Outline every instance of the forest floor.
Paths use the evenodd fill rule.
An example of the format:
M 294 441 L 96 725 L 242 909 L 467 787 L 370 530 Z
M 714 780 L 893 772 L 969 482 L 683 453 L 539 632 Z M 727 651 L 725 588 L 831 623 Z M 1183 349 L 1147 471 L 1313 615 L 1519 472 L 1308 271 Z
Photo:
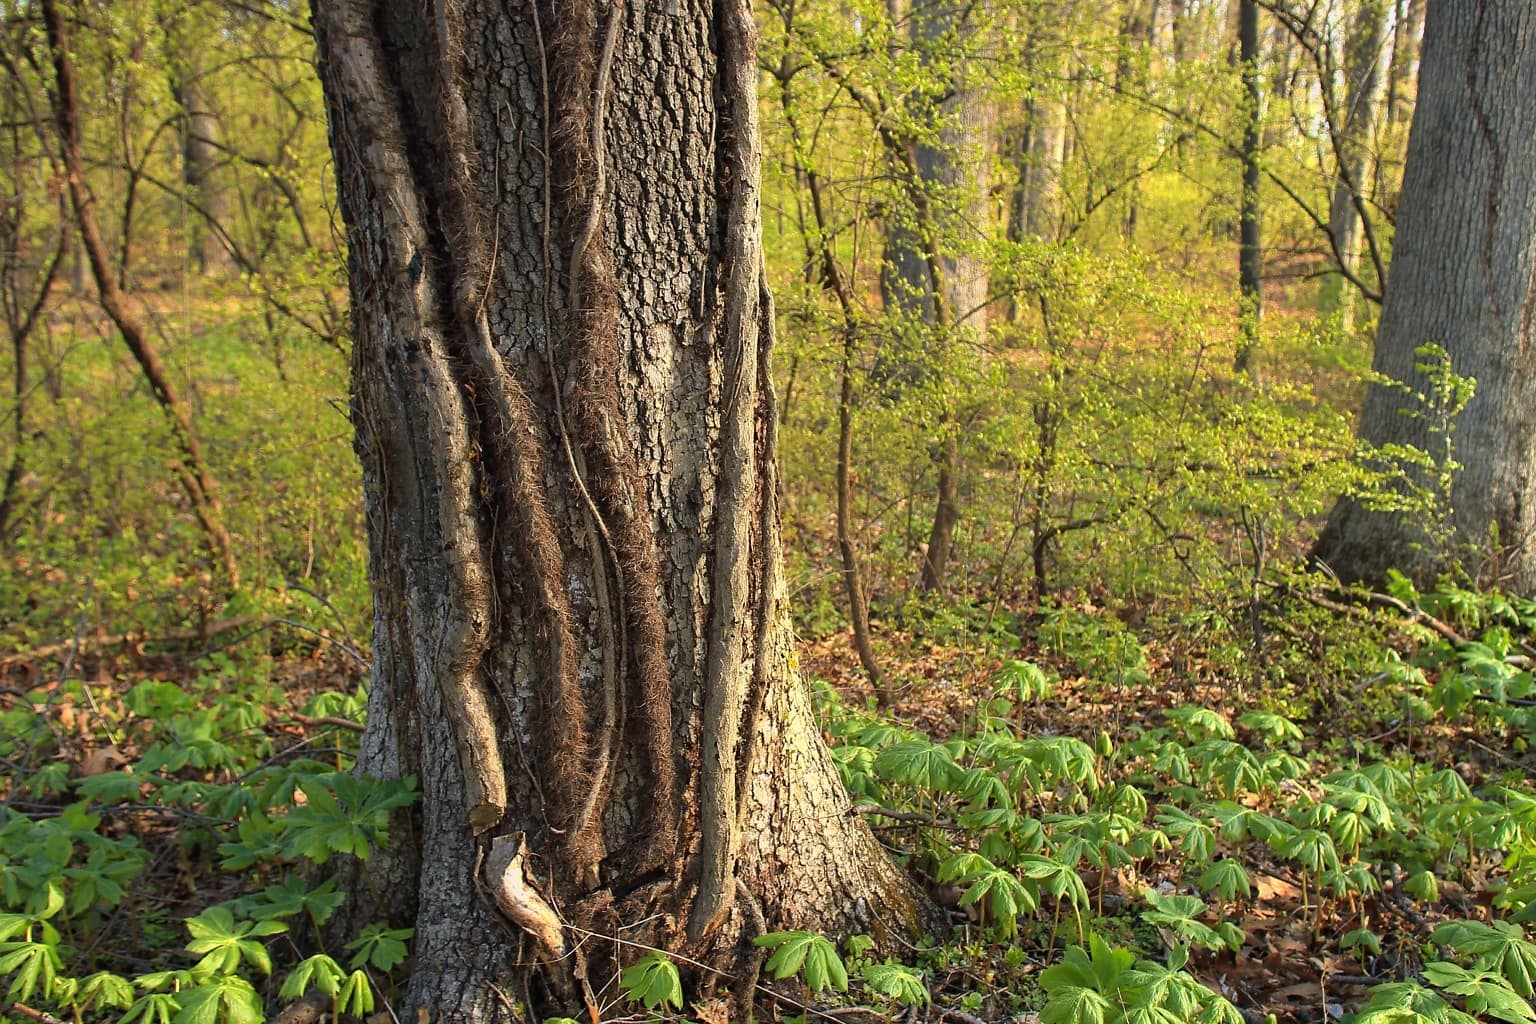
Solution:
M 1150 958 L 1184 950 L 1188 972 L 1251 1021 L 1324 1023 L 1367 1008 L 1374 988 L 1417 977 L 1439 950 L 1446 921 L 1495 922 L 1508 911 L 1508 853 L 1521 850 L 1526 824 L 1485 820 L 1492 805 L 1473 807 L 1449 825 L 1434 817 L 1435 793 L 1492 795 L 1531 778 L 1536 765 L 1516 731 L 1481 716 L 1434 716 L 1419 722 L 1366 678 L 1329 694 L 1278 694 L 1224 679 L 1225 670 L 1173 639 L 1144 644 L 1144 669 L 1112 686 L 1059 646 L 1027 636 L 1019 651 L 926 639 L 921 630 L 882 633 L 887 672 L 898 681 L 895 703 L 878 713 L 846 637 L 836 632 L 802 642 L 802 670 L 836 693 L 827 733 L 836 750 L 870 744 L 873 768 L 855 785 L 864 808 L 889 848 L 905 859 L 951 914 L 955 929 L 946 946 L 924 955 L 921 972 L 933 1004 L 904 1009 L 863 994 L 874 1016 L 909 1020 L 1069 1020 L 1041 981 L 1090 930 Z M 98 970 L 152 977 L 178 960 L 180 922 L 220 903 L 246 907 L 264 884 L 266 895 L 292 886 L 293 857 L 260 851 L 267 840 L 238 826 L 236 809 L 265 779 L 313 779 L 349 765 L 363 711 L 356 695 L 367 677 L 355 651 L 280 623 L 253 619 L 205 638 L 83 635 L 44 657 L 11 656 L 0 662 L 0 739 L 5 740 L 7 821 L 44 821 L 84 796 L 106 851 L 81 869 L 133 882 L 93 908 L 87 899 L 59 917 Z M 1053 743 L 1065 737 L 1099 753 L 1091 785 L 1064 769 L 1044 774 L 1031 795 L 998 768 L 1051 840 L 1035 847 L 1065 857 L 1061 850 L 1072 835 L 1091 837 L 1068 866 L 1081 880 L 1084 900 L 1037 892 L 1037 908 L 1003 927 L 986 899 L 967 900 L 970 879 L 945 874 L 944 861 L 987 846 L 962 786 L 931 785 L 926 796 L 882 767 L 893 748 L 890 739 L 870 739 L 872 721 L 900 729 L 897 740 L 944 745 L 962 769 L 997 764 L 988 743 Z M 1248 748 L 1264 749 L 1259 733 L 1297 726 L 1269 750 L 1281 750 L 1298 765 L 1273 779 L 1226 777 L 1219 762 L 1199 768 L 1200 750 L 1233 735 L 1240 722 Z M 1254 827 L 1233 827 L 1235 814 L 1331 837 L 1332 870 Z M 1334 798 L 1366 775 L 1389 803 L 1364 836 L 1334 826 L 1364 805 Z M 1081 831 L 1083 820 L 1112 807 L 1120 832 Z M 1213 832 L 1204 855 L 1193 852 L 1188 822 L 1203 817 Z M 1430 887 L 1408 890 L 1414 849 L 1431 868 Z M 1370 626 L 1408 647 L 1425 642 L 1378 618 Z M 1241 883 L 1211 882 L 1213 865 L 1239 861 Z M 7 849 L 8 886 L 30 880 L 15 858 L 27 843 Z M 1033 666 L 1050 685 L 1018 690 L 1019 665 Z M 920 806 L 932 827 L 914 829 L 894 808 Z M 1194 770 L 1168 769 L 1168 756 L 1187 757 Z M 811 1001 L 844 1022 L 834 999 Z M 1478 828 L 1504 831 L 1478 849 Z M 400 979 L 375 976 L 386 999 Z M 1372 766 L 1393 765 L 1404 789 Z M 113 875 L 113 855 L 137 866 Z M 287 934 L 287 959 L 306 943 Z M 1158 899 L 1192 899 L 1171 912 Z M 1140 797 L 1095 795 L 1133 787 Z

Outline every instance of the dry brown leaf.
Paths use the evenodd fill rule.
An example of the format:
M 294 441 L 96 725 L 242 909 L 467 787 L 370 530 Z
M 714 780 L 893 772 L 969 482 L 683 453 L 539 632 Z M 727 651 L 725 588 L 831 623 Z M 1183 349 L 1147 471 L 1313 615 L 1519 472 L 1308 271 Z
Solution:
M 696 1019 L 702 1024 L 731 1024 L 730 1003 L 723 997 L 711 997 L 693 1003 L 692 1008 Z
M 77 765 L 77 775 L 82 778 L 88 778 L 114 771 L 128 764 L 128 760 L 114 744 L 90 751 Z

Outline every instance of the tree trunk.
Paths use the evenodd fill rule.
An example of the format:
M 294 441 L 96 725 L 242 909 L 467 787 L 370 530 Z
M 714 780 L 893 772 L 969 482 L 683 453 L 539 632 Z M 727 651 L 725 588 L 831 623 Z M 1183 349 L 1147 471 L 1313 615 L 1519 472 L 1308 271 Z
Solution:
M 1239 273 L 1240 294 L 1239 339 L 1234 362 L 1236 372 L 1258 375 L 1254 357 L 1259 342 L 1259 327 L 1262 315 L 1262 261 L 1261 238 L 1262 217 L 1259 188 L 1261 175 L 1260 161 L 1262 140 L 1262 93 L 1259 61 L 1258 0 L 1239 0 L 1239 58 L 1244 88 L 1241 203 L 1240 208 Z
M 1386 95 L 1387 120 L 1392 123 L 1400 123 L 1407 120 L 1412 108 L 1410 93 L 1417 78 L 1420 47 L 1428 0 L 1396 0 L 1392 54 L 1388 67 Z
M 530 992 L 539 1016 L 617 998 L 613 972 L 652 945 L 726 970 L 750 991 L 753 934 L 765 927 L 867 932 L 888 941 L 928 925 L 927 908 L 854 817 L 796 675 L 780 573 L 769 352 L 773 309 L 763 284 L 754 31 L 745 0 L 680 0 L 672 6 L 568 0 L 511 8 L 481 0 L 317 0 L 315 17 L 348 245 L 355 334 L 354 405 L 375 591 L 375 670 L 360 770 L 385 777 L 419 775 L 423 797 L 415 830 L 366 864 L 371 890 L 396 896 L 388 910 L 415 923 L 417 944 L 407 1012 L 426 1009 L 434 1023 L 509 1019 L 506 995 Z M 477 896 L 477 856 L 495 871 Z
M 1426 24 L 1418 101 L 1412 124 L 1396 241 L 1375 352 L 1374 371 L 1422 396 L 1434 391 L 1415 350 L 1428 341 L 1447 351 L 1455 374 L 1476 379 L 1476 393 L 1448 430 L 1402 387 L 1371 385 L 1359 435 L 1372 444 L 1412 445 L 1429 453 L 1443 466 L 1447 455 L 1461 466 L 1452 474 L 1443 523 L 1430 509 L 1407 514 L 1372 511 L 1356 500 L 1340 500 L 1318 542 L 1314 555 L 1345 579 L 1378 582 L 1394 567 L 1424 583 L 1457 566 L 1479 580 L 1526 594 L 1536 588 L 1536 367 L 1536 138 L 1536 8 L 1524 3 L 1444 2 L 1431 5 Z M 1419 485 L 1433 485 L 1433 473 Z
M 220 236 L 228 227 L 225 223 L 228 205 L 225 192 L 216 177 L 221 133 L 218 115 L 196 70 L 189 70 L 185 77 L 173 87 L 173 92 L 182 112 L 183 183 L 199 213 L 189 219 L 189 254 L 202 274 L 212 276 L 228 273 L 235 267 L 232 255 Z
M 1030 14 L 1024 30 L 1028 33 L 1022 59 L 1039 79 L 1025 104 L 1024 123 L 1017 137 L 1015 156 L 1017 172 L 1008 213 L 1007 238 L 1015 243 L 1029 238 L 1055 242 L 1060 232 L 1060 186 L 1065 157 L 1067 110 L 1061 98 L 1059 82 L 1062 45 L 1054 25 L 1070 22 L 1071 8 L 1063 3 Z
M 970 7 L 948 0 L 916 5 L 911 14 L 911 37 L 930 63 L 939 62 L 947 67 L 945 96 L 935 111 L 938 145 L 915 144 L 911 165 L 916 173 L 904 183 L 913 194 L 908 199 L 913 216 L 897 219 L 889 232 L 882 288 L 888 310 L 898 310 L 905 321 L 918 326 L 917 336 L 907 343 L 921 369 L 945 367 L 951 338 L 960 330 L 986 334 L 988 283 L 986 262 L 974 253 L 987 231 L 987 155 L 993 120 L 988 99 L 974 81 L 965 50 L 974 30 L 967 23 Z M 955 434 L 955 412 L 946 396 L 937 421 L 940 433 L 933 456 L 937 481 L 934 513 L 920 566 L 919 587 L 924 593 L 942 589 L 958 517 L 959 444 Z M 889 359 L 876 372 L 890 375 Z
M 1374 136 L 1384 91 L 1389 0 L 1362 0 L 1353 17 L 1345 47 L 1346 93 L 1342 112 L 1335 111 L 1334 144 L 1336 171 L 1330 207 L 1329 231 L 1340 274 L 1330 280 L 1330 294 L 1325 297 L 1325 304 L 1339 311 L 1351 321 L 1358 290 L 1354 284 L 1361 256 L 1362 214 L 1374 175 Z

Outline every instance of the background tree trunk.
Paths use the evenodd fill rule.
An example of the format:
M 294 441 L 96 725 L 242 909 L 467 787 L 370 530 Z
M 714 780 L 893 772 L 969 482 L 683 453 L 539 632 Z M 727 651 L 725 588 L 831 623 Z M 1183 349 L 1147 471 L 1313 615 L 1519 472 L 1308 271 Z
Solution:
M 1409 98 L 1417 78 L 1420 47 L 1428 0 L 1396 0 L 1392 53 L 1387 72 L 1386 103 L 1386 117 L 1391 122 L 1397 123 L 1407 120 L 1412 108 Z
M 1262 253 L 1261 244 L 1262 214 L 1259 189 L 1261 174 L 1262 119 L 1263 103 L 1259 57 L 1258 0 L 1239 0 L 1239 58 L 1244 89 L 1242 160 L 1242 184 L 1240 208 L 1239 269 L 1240 300 L 1238 345 L 1234 361 L 1235 371 L 1256 375 L 1254 355 L 1259 343 L 1259 327 L 1262 315 Z
M 760 259 L 755 45 L 745 2 L 605 5 L 580 0 L 509 9 L 481 0 L 320 0 L 315 19 L 350 254 L 355 336 L 355 413 L 375 586 L 375 675 L 360 770 L 383 776 L 419 775 L 423 796 L 417 826 L 357 889 L 391 894 L 391 911 L 416 925 L 416 960 L 408 1002 L 442 1022 L 509 1018 L 501 992 L 529 992 L 517 964 L 541 964 L 530 994 L 543 1011 L 614 998 L 613 972 L 644 944 L 693 955 L 744 978 L 756 960 L 748 940 L 762 927 L 868 932 L 884 939 L 924 928 L 925 906 L 854 817 L 794 670 L 779 569 L 769 348 L 773 322 Z M 472 882 L 480 854 L 502 871 L 486 888 L 498 902 L 525 884 L 542 910 L 502 928 Z M 525 837 L 531 857 L 511 863 L 493 837 Z
M 1024 60 L 1039 79 L 1026 100 L 1023 123 L 1016 137 L 1014 157 L 1017 169 L 1008 213 L 1007 238 L 1015 242 L 1030 239 L 1057 241 L 1060 231 L 1060 186 L 1065 157 L 1068 112 L 1061 97 L 1060 82 L 1063 43 L 1056 32 L 1056 25 L 1067 22 L 1076 14 L 1068 4 L 1059 4 L 1026 14 Z
M 1429 341 L 1446 349 L 1456 374 L 1476 379 L 1476 393 L 1447 436 L 1443 425 L 1403 388 L 1371 385 L 1359 431 L 1367 442 L 1415 445 L 1443 462 L 1447 447 L 1461 465 L 1446 496 L 1449 537 L 1438 536 L 1433 515 L 1372 512 L 1353 499 L 1340 500 L 1317 544 L 1315 556 L 1347 580 L 1379 581 L 1394 567 L 1425 583 L 1457 564 L 1480 580 L 1528 594 L 1536 589 L 1536 318 L 1536 111 L 1536 9 L 1530 5 L 1448 2 L 1431 5 L 1426 24 L 1418 101 L 1412 125 L 1395 249 L 1373 362 L 1375 372 L 1423 396 L 1434 392 L 1414 350 Z
M 1361 253 L 1362 208 L 1370 197 L 1374 171 L 1374 137 L 1385 89 L 1389 0 L 1363 0 L 1355 11 L 1346 42 L 1344 63 L 1346 92 L 1342 116 L 1332 130 L 1337 133 L 1334 144 L 1337 169 L 1330 207 L 1329 230 L 1341 274 L 1331 280 L 1326 302 L 1343 313 L 1347 321 L 1352 319 L 1358 291 L 1352 280 L 1358 271 Z
M 225 222 L 228 206 L 226 192 L 217 178 L 221 135 L 220 122 L 199 72 L 189 69 L 184 77 L 174 85 L 174 95 L 182 110 L 182 172 L 183 182 L 199 212 L 188 219 L 189 254 L 198 271 L 209 277 L 230 272 L 234 266 L 232 255 L 220 237 L 220 231 L 230 228 Z
M 194 512 L 214 560 L 219 563 L 231 593 L 239 587 L 239 567 L 233 544 L 227 531 L 213 475 L 207 466 L 188 409 L 164 364 L 144 322 L 130 306 L 121 284 L 126 261 L 127 245 L 114 274 L 96 215 L 95 197 L 87 181 L 80 145 L 80 96 L 66 24 L 56 0 L 42 0 L 55 88 L 52 98 L 60 154 L 78 234 L 98 290 L 100 305 L 112 320 L 141 371 L 172 432 L 178 457 L 171 467 Z
M 904 342 L 903 365 L 884 358 L 876 373 L 915 382 L 946 365 L 950 340 L 958 330 L 986 333 L 988 281 L 986 262 L 975 254 L 976 245 L 989 231 L 986 201 L 988 188 L 987 159 L 994 120 L 988 99 L 972 81 L 968 50 L 975 27 L 966 23 L 972 8 L 952 0 L 933 0 L 911 6 L 909 36 L 930 65 L 942 67 L 943 98 L 931 112 L 937 127 L 937 145 L 913 143 L 909 162 L 907 214 L 894 219 L 889 229 L 882 290 L 887 311 L 900 311 L 892 322 L 913 324 L 917 330 Z M 941 404 L 932 456 L 936 479 L 934 508 L 928 540 L 920 555 L 919 587 L 924 593 L 942 589 L 959 517 L 960 455 L 955 411 L 946 396 Z

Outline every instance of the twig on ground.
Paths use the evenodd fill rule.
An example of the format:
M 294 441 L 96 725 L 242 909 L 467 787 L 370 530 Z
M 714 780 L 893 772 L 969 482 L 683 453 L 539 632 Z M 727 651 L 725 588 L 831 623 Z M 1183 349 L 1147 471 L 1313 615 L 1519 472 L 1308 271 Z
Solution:
M 71 641 L 45 645 L 25 651 L 0 657 L 0 668 L 7 668 L 68 653 L 77 654 L 86 650 L 99 651 L 117 647 L 156 644 L 182 644 L 204 640 L 209 636 L 254 625 L 266 625 L 276 620 L 264 615 L 246 615 L 211 623 L 200 629 L 175 630 L 154 636 L 132 632 L 96 639 L 81 637 Z

